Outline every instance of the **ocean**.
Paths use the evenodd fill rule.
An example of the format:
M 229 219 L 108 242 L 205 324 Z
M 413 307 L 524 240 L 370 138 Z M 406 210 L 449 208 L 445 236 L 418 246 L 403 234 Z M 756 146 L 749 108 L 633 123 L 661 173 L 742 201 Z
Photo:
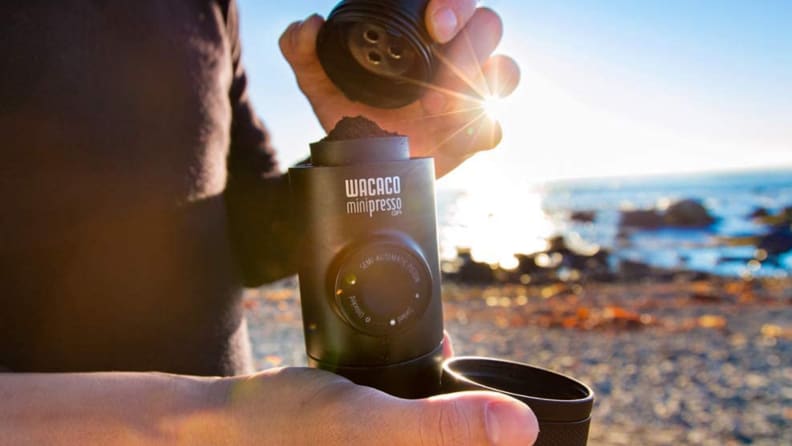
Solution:
M 438 216 L 442 260 L 452 260 L 460 249 L 469 250 L 475 260 L 508 269 L 516 266 L 515 253 L 530 254 L 547 249 L 547 239 L 557 235 L 563 236 L 569 246 L 585 253 L 605 249 L 611 253 L 609 261 L 615 268 L 623 259 L 660 268 L 706 272 L 729 277 L 784 277 L 792 274 L 792 250 L 769 256 L 757 251 L 758 243 L 778 226 L 752 217 L 753 213 L 761 209 L 771 216 L 792 208 L 792 169 L 773 170 L 561 181 L 533 185 L 518 183 L 509 187 L 480 185 L 466 190 L 438 188 Z M 633 209 L 663 209 L 682 199 L 698 200 L 715 220 L 713 224 L 700 228 L 663 227 L 653 229 L 619 230 L 622 211 Z M 574 213 L 588 213 L 591 221 L 572 218 Z M 783 224 L 790 225 L 789 217 Z

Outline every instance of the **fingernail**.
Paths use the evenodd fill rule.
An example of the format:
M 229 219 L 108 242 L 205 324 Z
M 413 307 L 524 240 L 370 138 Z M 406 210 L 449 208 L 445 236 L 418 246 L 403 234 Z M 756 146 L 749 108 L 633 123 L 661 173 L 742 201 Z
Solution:
M 315 19 L 316 18 L 321 16 L 317 13 L 312 13 L 303 20 L 302 23 L 305 23 Z
M 452 39 L 456 31 L 458 24 L 458 20 L 455 13 L 449 7 L 443 7 L 435 11 L 432 17 L 433 27 L 435 32 L 435 36 L 439 42 L 444 43 Z
M 516 401 L 497 401 L 487 404 L 485 411 L 486 428 L 489 441 L 494 445 L 532 444 L 538 434 L 538 423 L 532 411 L 525 405 Z
M 297 34 L 299 34 L 303 29 L 307 23 L 314 19 L 314 17 L 318 16 L 318 14 L 312 14 L 310 15 L 304 19 L 297 22 L 296 21 L 295 32 Z
M 289 37 L 290 43 L 292 48 L 296 48 L 298 39 L 298 34 L 304 22 L 305 21 L 299 21 L 291 24 L 290 27 L 290 32 Z

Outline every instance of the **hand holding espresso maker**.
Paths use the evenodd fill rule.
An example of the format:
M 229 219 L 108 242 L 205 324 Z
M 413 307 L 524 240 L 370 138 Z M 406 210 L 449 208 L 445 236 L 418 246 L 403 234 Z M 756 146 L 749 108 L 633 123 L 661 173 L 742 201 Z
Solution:
M 288 170 L 296 221 L 305 230 L 300 249 L 299 275 L 305 343 L 310 365 L 342 375 L 359 384 L 370 386 L 400 397 L 415 398 L 467 390 L 497 391 L 522 401 L 532 408 L 539 421 L 540 433 L 535 446 L 582 446 L 586 445 L 594 397 L 590 387 L 570 377 L 525 364 L 488 358 L 464 357 L 443 361 L 443 328 L 434 187 L 434 167 L 432 158 L 411 158 L 406 136 L 361 135 L 349 138 L 327 138 L 311 145 L 311 161 Z M 434 75 L 435 61 L 432 42 L 423 24 L 427 0 L 344 0 L 331 12 L 317 39 L 318 58 L 329 77 L 349 99 L 382 108 L 395 108 L 417 101 Z M 346 117 L 336 128 L 350 123 Z
M 305 340 L 310 364 L 346 377 L 359 384 L 375 387 L 397 396 L 418 398 L 438 393 L 441 369 L 443 336 L 434 188 L 434 167 L 432 158 L 411 158 L 406 136 L 358 137 L 312 143 L 310 163 L 289 170 L 293 201 L 299 204 L 295 217 L 305 227 L 299 272 Z M 384 109 L 402 106 L 418 100 L 435 69 L 431 41 L 423 21 L 428 0 L 346 0 L 339 3 L 329 15 L 317 38 L 317 55 L 329 78 L 351 99 Z

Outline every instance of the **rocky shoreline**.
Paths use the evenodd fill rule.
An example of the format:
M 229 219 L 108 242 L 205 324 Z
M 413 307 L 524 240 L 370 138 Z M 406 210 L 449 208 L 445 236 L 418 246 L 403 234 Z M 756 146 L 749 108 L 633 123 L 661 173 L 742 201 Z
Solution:
M 457 354 L 490 356 L 526 362 L 572 375 L 591 385 L 597 394 L 590 445 L 741 444 L 792 444 L 792 323 L 792 279 L 733 279 L 676 275 L 657 280 L 649 276 L 633 281 L 608 283 L 547 281 L 541 284 L 499 283 L 473 285 L 445 281 L 443 293 L 445 324 L 454 341 Z M 298 294 L 294 278 L 246 294 L 245 305 L 258 368 L 305 364 Z
M 748 247 L 738 256 L 717 252 L 717 263 L 736 263 L 744 265 L 742 275 L 749 279 L 764 267 L 776 268 L 789 277 L 789 266 L 783 264 L 783 258 L 792 251 L 792 205 L 774 212 L 759 207 L 743 218 L 762 230 L 721 236 L 713 227 L 720 222 L 699 200 L 684 199 L 659 207 L 643 209 L 622 209 L 619 214 L 615 245 L 606 247 L 584 242 L 578 237 L 555 236 L 545 240 L 547 249 L 532 253 L 515 253 L 516 264 L 509 268 L 477 261 L 469 249 L 459 248 L 454 259 L 444 261 L 442 267 L 447 280 L 467 284 L 488 284 L 492 283 L 533 285 L 559 282 L 592 282 L 617 283 L 640 281 L 647 277 L 657 281 L 704 280 L 718 276 L 710 272 L 699 270 L 688 265 L 688 254 L 674 253 L 678 260 L 674 267 L 652 265 L 647 259 L 623 257 L 619 252 L 634 247 L 634 236 L 658 235 L 658 231 L 675 231 L 679 234 L 697 234 L 699 247 L 711 248 Z M 580 210 L 569 213 L 568 220 L 581 224 L 591 224 L 598 219 L 598 210 Z

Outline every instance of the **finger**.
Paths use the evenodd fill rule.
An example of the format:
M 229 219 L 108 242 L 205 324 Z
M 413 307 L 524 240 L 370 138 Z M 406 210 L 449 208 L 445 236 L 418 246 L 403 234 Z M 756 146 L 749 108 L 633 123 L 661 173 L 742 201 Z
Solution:
M 490 392 L 461 392 L 452 394 L 442 395 L 423 400 L 408 401 L 403 399 L 402 405 L 406 412 L 401 418 L 410 422 L 412 429 L 404 429 L 404 424 L 400 426 L 402 444 L 464 445 L 528 445 L 533 444 L 538 434 L 538 423 L 533 413 L 526 405 L 506 396 Z
M 293 70 L 299 86 L 304 93 L 310 97 L 318 90 L 322 90 L 326 93 L 332 93 L 336 92 L 334 87 L 327 77 L 316 55 L 316 40 L 319 30 L 324 22 L 323 17 L 313 14 L 303 21 L 293 23 L 284 31 L 279 40 L 279 44 L 282 54 Z
M 305 406 L 305 418 L 312 420 L 310 424 L 300 423 L 299 439 L 306 444 L 342 445 L 351 444 L 382 444 L 411 446 L 418 444 L 449 446 L 469 446 L 489 444 L 506 445 L 532 445 L 538 434 L 538 423 L 531 409 L 519 401 L 498 393 L 479 391 L 454 393 L 416 400 L 400 399 L 369 387 L 358 386 L 348 382 L 334 382 L 323 387 L 310 398 L 310 405 Z
M 502 34 L 502 23 L 498 15 L 493 11 L 487 8 L 478 8 L 467 26 L 448 46 L 444 51 L 435 53 L 440 66 L 427 93 L 424 98 L 423 103 L 429 113 L 436 113 L 441 112 L 449 107 L 449 103 L 454 96 L 454 92 L 472 90 L 482 97 L 486 92 L 486 87 L 478 80 L 482 79 L 482 64 L 494 50 L 500 42 Z M 445 105 L 438 109 L 438 104 Z
M 286 59 L 290 64 L 299 66 L 316 59 L 315 54 L 316 49 L 315 45 L 318 32 L 324 21 L 322 17 L 316 14 L 313 14 L 302 21 L 298 21 L 290 24 L 281 36 L 279 40 L 279 44 L 281 51 Z
M 426 25 L 432 38 L 437 42 L 441 43 L 445 43 L 453 39 L 473 15 L 476 8 L 476 0 L 432 0 L 427 6 L 425 15 Z
M 294 37 L 294 32 L 295 28 L 301 25 L 303 21 L 298 21 L 291 23 L 281 35 L 279 39 L 279 48 L 288 62 L 293 52 L 294 43 L 293 41 Z
M 520 69 L 516 62 L 510 57 L 503 55 L 496 55 L 489 58 L 484 64 L 482 69 L 488 88 L 488 95 L 496 97 L 505 97 L 512 93 L 516 88 L 520 80 Z

